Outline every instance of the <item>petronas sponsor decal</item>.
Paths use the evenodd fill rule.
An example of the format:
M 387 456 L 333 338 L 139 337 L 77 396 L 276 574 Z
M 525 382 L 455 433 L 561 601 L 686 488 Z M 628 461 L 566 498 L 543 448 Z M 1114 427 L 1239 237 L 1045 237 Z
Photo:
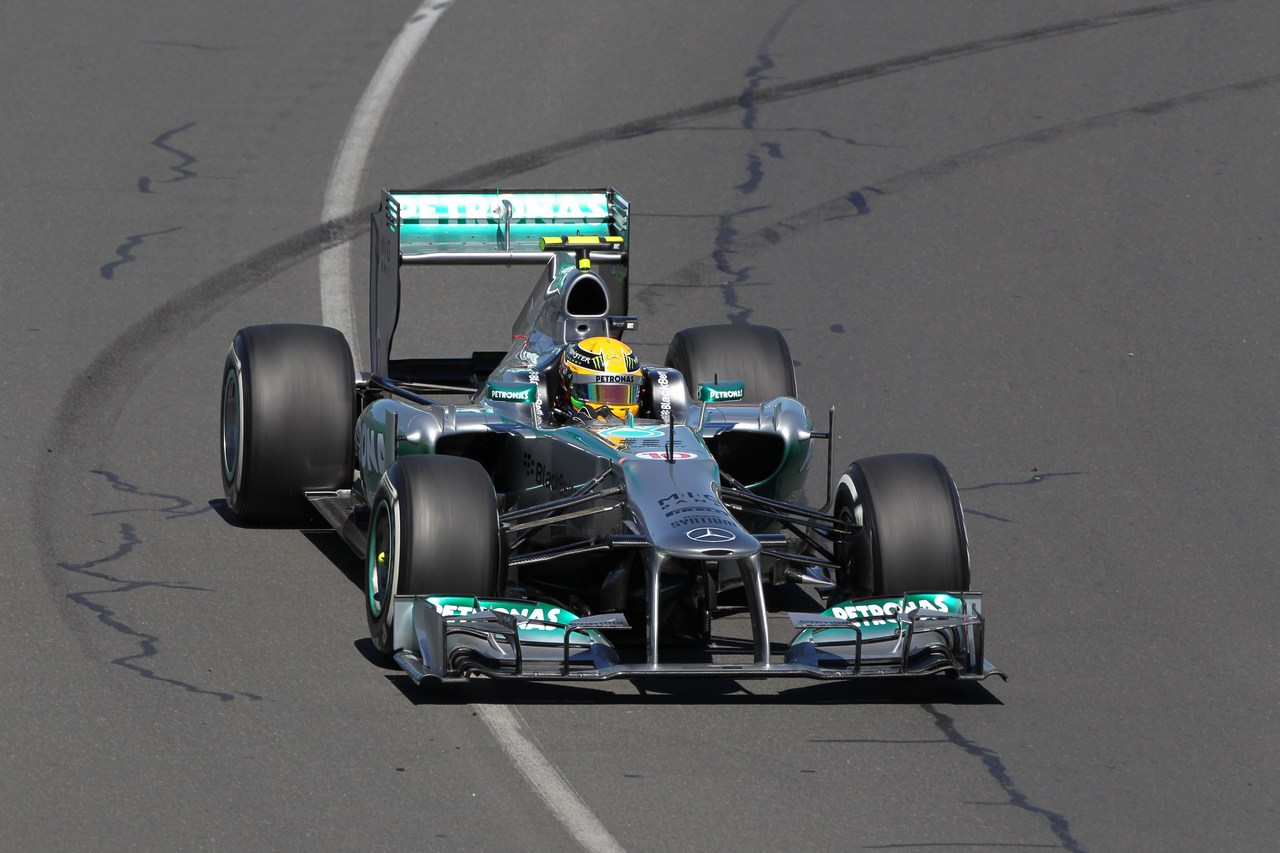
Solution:
M 495 402 L 533 403 L 536 398 L 536 385 L 528 383 L 489 382 L 487 386 L 487 397 Z
M 745 384 L 739 380 L 732 382 L 708 383 L 699 383 L 700 401 L 708 403 L 723 402 L 736 402 L 745 399 Z
M 841 619 L 850 620 L 861 627 L 870 626 L 896 625 L 899 613 L 910 613 L 918 609 L 931 610 L 943 612 L 959 612 L 962 604 L 952 596 L 943 594 L 908 596 L 904 599 L 868 600 L 849 601 L 826 610 L 825 614 Z
M 549 625 L 526 623 L 519 625 L 520 631 L 550 632 L 563 631 L 558 625 L 565 625 L 577 619 L 576 615 L 564 609 L 539 602 L 492 601 L 478 600 L 468 597 L 449 597 L 433 596 L 426 599 L 444 616 L 457 616 L 473 614 L 483 610 L 507 614 L 536 622 L 556 623 Z
M 512 222 L 574 223 L 591 220 L 604 220 L 608 215 L 608 199 L 603 193 L 569 193 L 487 194 L 474 193 L 426 194 L 396 194 L 402 220 L 428 220 L 449 223 L 483 222 L 496 223 L 503 221 L 509 210 Z

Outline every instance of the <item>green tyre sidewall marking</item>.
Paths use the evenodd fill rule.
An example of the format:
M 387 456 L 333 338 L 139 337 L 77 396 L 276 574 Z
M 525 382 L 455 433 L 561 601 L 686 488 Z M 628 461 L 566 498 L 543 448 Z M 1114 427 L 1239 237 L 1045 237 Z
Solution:
M 242 413 L 239 372 L 234 366 L 229 366 L 224 384 L 222 415 L 223 423 L 222 434 L 222 455 L 224 482 L 234 483 L 236 476 L 236 470 L 241 454 L 240 442 L 242 435 Z M 229 432 L 232 427 L 235 433 Z
M 370 537 L 366 563 L 366 579 L 367 603 L 371 618 L 375 620 L 381 619 L 383 610 L 391 601 L 392 597 L 389 588 L 396 555 L 394 551 L 395 534 L 394 527 L 394 514 L 388 500 L 383 498 L 376 504 L 370 528 Z M 388 554 L 381 572 L 379 572 L 378 553 Z M 385 531 L 380 530 L 380 524 L 385 524 Z

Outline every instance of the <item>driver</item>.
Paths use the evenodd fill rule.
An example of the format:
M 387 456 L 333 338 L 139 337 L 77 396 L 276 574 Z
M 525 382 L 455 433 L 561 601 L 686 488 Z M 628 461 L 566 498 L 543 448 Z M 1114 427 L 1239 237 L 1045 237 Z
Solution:
M 619 340 L 601 336 L 588 338 L 566 346 L 560 359 L 561 401 L 573 416 L 585 420 L 606 419 L 610 416 L 625 420 L 638 414 L 642 375 L 636 358 L 630 348 Z

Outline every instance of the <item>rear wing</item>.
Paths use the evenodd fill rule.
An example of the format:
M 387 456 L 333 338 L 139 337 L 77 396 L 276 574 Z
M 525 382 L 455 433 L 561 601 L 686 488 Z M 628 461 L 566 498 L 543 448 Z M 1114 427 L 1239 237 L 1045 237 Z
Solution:
M 572 250 L 575 244 L 599 247 L 580 252 L 593 261 L 610 261 L 621 287 L 625 288 L 629 233 L 629 203 L 615 189 L 436 191 L 383 190 L 380 206 L 371 216 L 370 335 L 371 372 L 376 376 L 393 377 L 390 349 L 398 320 L 401 285 L 399 271 L 402 264 L 541 265 L 557 262 L 557 254 Z

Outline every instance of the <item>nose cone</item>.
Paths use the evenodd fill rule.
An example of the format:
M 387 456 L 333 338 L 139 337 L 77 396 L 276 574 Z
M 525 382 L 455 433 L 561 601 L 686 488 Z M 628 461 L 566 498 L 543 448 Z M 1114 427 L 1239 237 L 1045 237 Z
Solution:
M 659 550 L 671 556 L 716 559 L 734 559 L 748 557 L 759 552 L 759 542 L 739 526 L 727 512 L 712 523 L 705 523 L 695 527 L 672 528 L 660 543 L 658 536 L 653 536 Z
M 720 501 L 714 486 L 720 478 L 715 461 L 707 457 L 674 462 L 634 459 L 622 463 L 629 506 L 635 519 L 644 529 L 658 551 L 669 556 L 699 559 L 733 559 L 751 556 L 759 552 L 759 542 L 742 528 Z

